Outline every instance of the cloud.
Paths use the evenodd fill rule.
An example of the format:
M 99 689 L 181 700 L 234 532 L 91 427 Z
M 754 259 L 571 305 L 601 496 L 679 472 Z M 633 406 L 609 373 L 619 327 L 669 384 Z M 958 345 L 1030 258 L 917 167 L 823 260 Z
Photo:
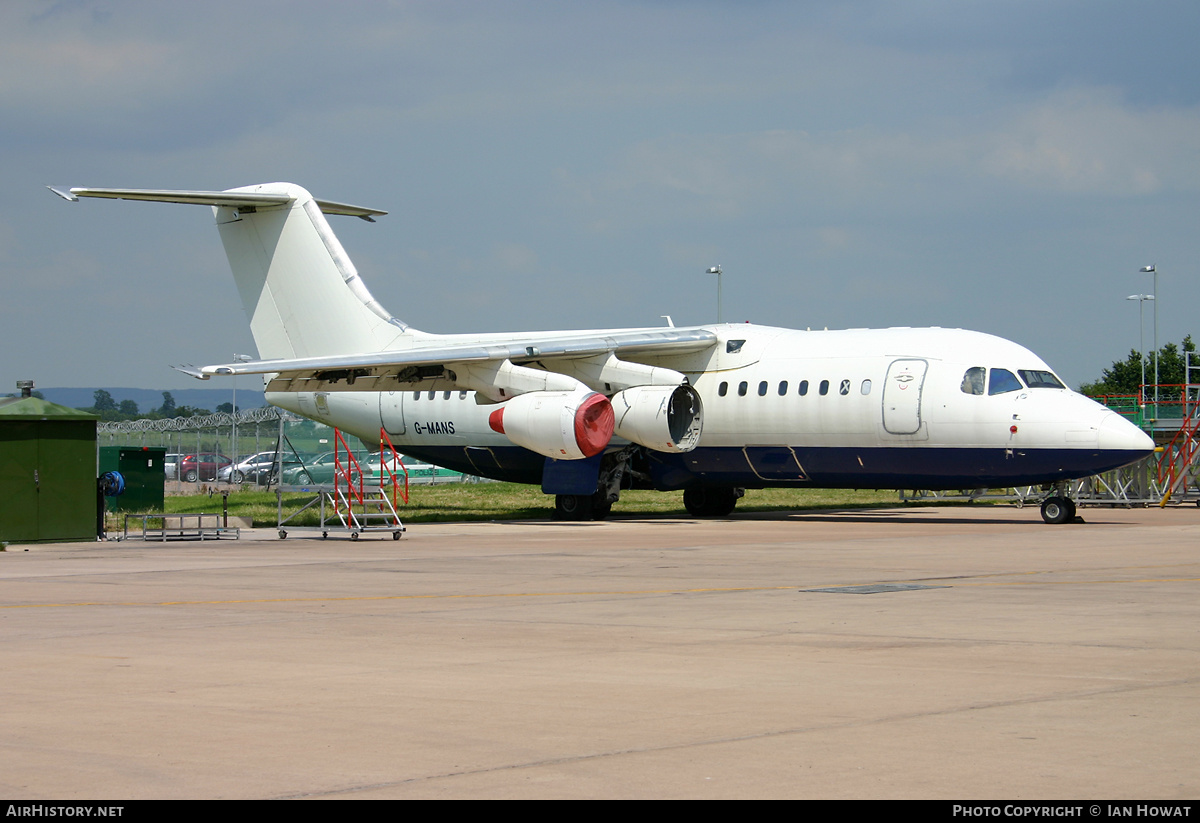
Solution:
M 522 273 L 530 273 L 537 270 L 539 261 L 536 251 L 525 245 L 510 242 L 498 244 L 493 250 L 493 259 L 498 267 L 507 271 Z
M 1007 106 L 985 123 L 942 121 L 925 133 L 876 127 L 822 132 L 783 129 L 727 134 L 671 134 L 633 144 L 606 169 L 590 174 L 560 173 L 559 182 L 572 191 L 580 208 L 603 213 L 592 221 L 613 232 L 637 223 L 762 218 L 782 208 L 805 219 L 822 212 L 854 209 L 861 216 L 882 209 L 894 212 L 917 208 L 933 214 L 976 200 L 981 188 L 1009 198 L 1018 192 L 1122 198 L 1146 195 L 1167 189 L 1195 191 L 1200 183 L 1200 109 L 1139 109 L 1123 104 L 1111 89 L 1056 92 L 1021 106 Z
M 1200 108 L 1136 109 L 1122 104 L 1113 90 L 1077 90 L 1058 93 L 1017 116 L 1001 130 L 977 140 L 983 151 L 977 162 L 987 174 L 1024 188 L 1120 196 L 1143 195 L 1166 189 L 1195 190 L 1200 182 L 1197 142 L 1200 137 Z

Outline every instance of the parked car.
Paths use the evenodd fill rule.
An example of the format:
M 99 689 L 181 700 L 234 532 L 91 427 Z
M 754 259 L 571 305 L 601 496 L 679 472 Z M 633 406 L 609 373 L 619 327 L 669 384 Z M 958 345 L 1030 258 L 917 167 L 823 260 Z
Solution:
M 293 465 L 285 468 L 282 475 L 282 485 L 333 485 L 336 472 L 335 452 L 329 451 L 301 464 Z M 376 473 L 367 462 L 371 453 L 364 450 L 357 450 L 352 452 L 363 473 L 364 482 L 369 481 Z M 344 466 L 348 463 L 346 452 L 342 450 L 338 455 Z M 353 479 L 357 479 L 357 473 L 353 473 Z
M 164 467 L 165 479 L 171 480 L 175 480 L 179 479 L 179 464 L 184 455 L 177 453 L 167 453 L 164 458 Z
M 230 459 L 218 453 L 183 454 L 178 464 L 178 478 L 186 482 L 212 481 L 217 479 L 219 471 L 232 463 Z
M 433 485 L 441 483 L 461 482 L 463 478 L 462 473 L 426 463 L 407 458 L 401 455 L 400 459 L 407 473 L 409 485 Z M 368 459 L 368 463 L 375 475 L 379 475 L 383 470 L 382 466 L 383 460 L 380 453 L 373 453 Z M 397 467 L 392 470 L 396 473 L 398 479 L 402 479 L 404 472 Z
M 269 451 L 255 454 L 222 469 L 219 474 L 219 479 L 226 482 L 239 483 L 250 482 L 258 484 L 265 484 L 273 477 L 276 467 L 277 455 L 275 451 Z M 283 465 L 285 469 L 291 466 L 300 465 L 301 461 L 294 454 L 288 453 L 283 456 Z

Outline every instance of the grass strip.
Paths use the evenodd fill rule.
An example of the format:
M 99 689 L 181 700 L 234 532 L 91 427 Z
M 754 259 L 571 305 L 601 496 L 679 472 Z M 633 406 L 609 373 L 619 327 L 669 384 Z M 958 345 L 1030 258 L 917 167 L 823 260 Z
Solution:
M 409 504 L 399 506 L 398 511 L 404 523 L 544 519 L 553 517 L 554 498 L 541 492 L 539 487 L 508 483 L 451 483 L 432 486 L 411 487 Z M 871 508 L 902 505 L 896 492 L 887 490 L 751 489 L 738 503 L 737 512 L 776 511 L 808 509 Z M 276 527 L 277 522 L 277 504 L 275 492 L 233 488 L 228 497 L 229 516 L 249 518 L 256 528 Z M 686 515 L 681 492 L 665 492 L 626 490 L 613 510 L 614 514 L 643 514 Z M 218 492 L 167 497 L 166 513 L 196 512 L 221 513 L 223 504 L 222 495 Z M 313 493 L 285 493 L 283 497 L 284 517 L 292 515 L 315 497 Z M 315 526 L 319 524 L 319 511 L 314 507 L 290 522 L 291 526 Z

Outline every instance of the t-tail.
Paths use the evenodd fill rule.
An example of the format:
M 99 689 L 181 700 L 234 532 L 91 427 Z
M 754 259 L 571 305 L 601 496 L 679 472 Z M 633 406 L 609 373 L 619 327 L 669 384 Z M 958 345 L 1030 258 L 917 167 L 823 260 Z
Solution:
M 415 336 L 424 336 L 394 317 L 372 296 L 326 220 L 325 214 L 351 215 L 369 220 L 386 212 L 317 199 L 301 186 L 287 183 L 270 183 L 222 191 L 189 191 L 76 188 L 52 191 L 69 200 L 87 197 L 212 205 L 215 219 L 261 359 L 304 358 L 409 348 Z

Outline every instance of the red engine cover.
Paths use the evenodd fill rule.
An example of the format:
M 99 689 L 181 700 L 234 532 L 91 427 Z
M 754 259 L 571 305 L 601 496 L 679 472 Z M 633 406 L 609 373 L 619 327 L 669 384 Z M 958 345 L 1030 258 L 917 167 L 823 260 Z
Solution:
M 597 392 L 577 391 L 573 392 L 530 392 L 508 401 L 489 415 L 489 426 L 495 431 L 506 435 L 512 442 L 543 455 L 559 459 L 581 459 L 597 455 L 607 446 L 613 435 L 615 416 L 610 400 Z

